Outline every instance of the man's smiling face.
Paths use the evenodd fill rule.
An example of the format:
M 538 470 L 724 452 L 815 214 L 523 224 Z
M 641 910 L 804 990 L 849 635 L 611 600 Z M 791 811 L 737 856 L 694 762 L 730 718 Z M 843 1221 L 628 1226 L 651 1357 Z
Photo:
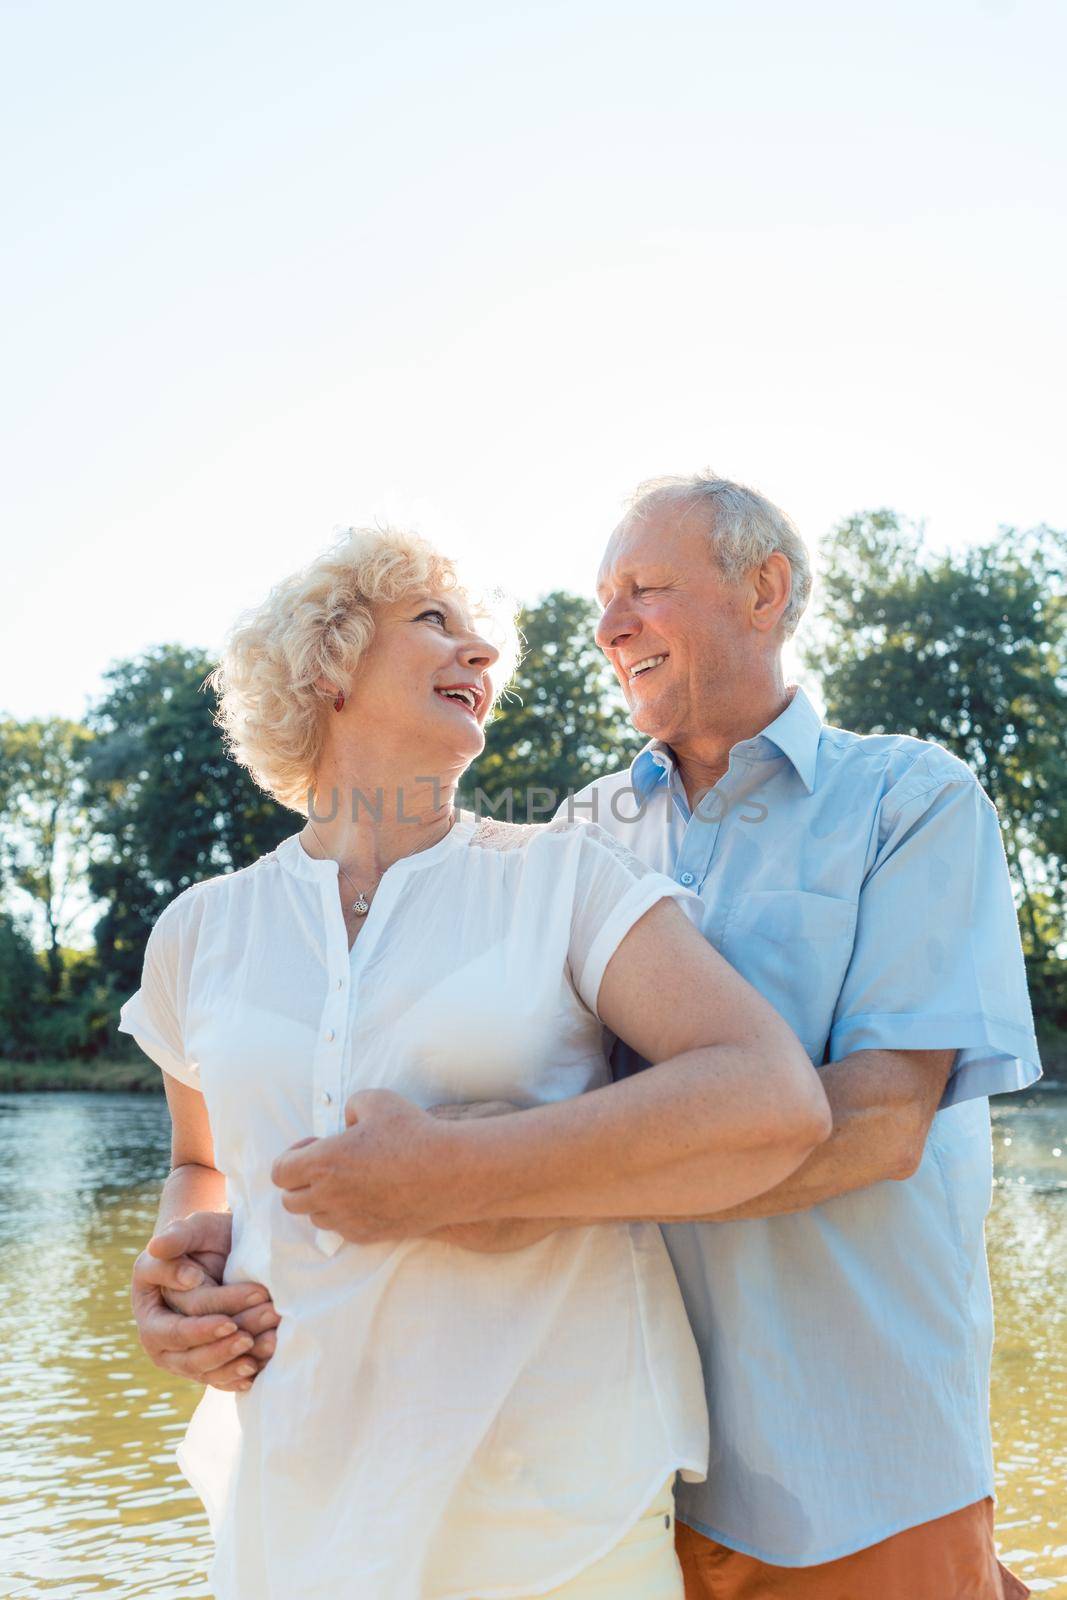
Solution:
M 744 584 L 728 583 L 714 565 L 704 509 L 668 503 L 622 522 L 611 537 L 598 575 L 597 591 L 603 611 L 597 627 L 597 641 L 614 668 L 626 696 L 634 726 L 641 732 L 675 746 L 698 738 L 718 705 L 733 705 L 756 643 L 746 619 L 752 593 Z

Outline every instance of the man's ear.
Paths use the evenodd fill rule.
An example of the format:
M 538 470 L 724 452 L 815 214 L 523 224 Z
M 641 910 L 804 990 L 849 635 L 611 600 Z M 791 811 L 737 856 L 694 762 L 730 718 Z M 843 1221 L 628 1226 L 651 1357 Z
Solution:
M 752 625 L 761 631 L 770 632 L 777 626 L 789 603 L 792 590 L 792 569 L 787 557 L 780 551 L 773 551 L 753 574 L 753 580 L 756 596 L 751 613 Z

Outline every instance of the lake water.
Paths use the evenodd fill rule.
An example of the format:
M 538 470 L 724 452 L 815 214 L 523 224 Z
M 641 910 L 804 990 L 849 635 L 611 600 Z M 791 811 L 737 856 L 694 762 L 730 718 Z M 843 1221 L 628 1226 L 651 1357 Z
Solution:
M 0 1095 L 0 1595 L 6 1600 L 79 1600 L 98 1594 L 121 1600 L 196 1600 L 211 1595 L 204 1576 L 210 1548 L 202 1509 L 173 1464 L 174 1447 L 196 1402 L 197 1390 L 152 1368 L 134 1340 L 127 1289 L 132 1259 L 150 1234 L 169 1149 L 167 1112 L 162 1098 L 130 1095 Z M 988 1229 L 998 1328 L 992 1395 L 1002 1557 L 1042 1595 L 1067 1594 L 1067 1093 L 1043 1089 L 994 1105 L 994 1144 L 998 1177 Z

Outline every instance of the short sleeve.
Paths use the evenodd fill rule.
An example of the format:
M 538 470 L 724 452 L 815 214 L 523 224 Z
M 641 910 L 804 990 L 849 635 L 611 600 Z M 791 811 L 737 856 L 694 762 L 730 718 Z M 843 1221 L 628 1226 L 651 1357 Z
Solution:
M 182 936 L 183 919 L 175 901 L 163 912 L 151 931 L 146 947 L 140 988 L 121 1006 L 118 1030 L 132 1035 L 142 1050 L 165 1072 L 196 1090 L 201 1088 L 197 1063 L 188 1061 L 184 1044 L 183 1025 L 189 963 L 189 954 Z
M 574 984 L 584 1004 L 597 1016 L 599 989 L 610 959 L 632 927 L 654 904 L 665 898 L 675 899 L 698 929 L 701 923 L 702 905 L 699 897 L 645 864 L 598 825 L 580 820 L 568 826 L 576 831 L 578 854 L 570 937 L 569 960 Z
M 957 1049 L 941 1106 L 1023 1088 L 1040 1078 L 1041 1070 L 1016 913 L 997 811 L 969 770 L 945 752 L 937 752 L 946 767 L 934 784 L 903 783 L 883 799 L 877 855 L 861 889 L 854 949 L 834 1013 L 828 1057 L 832 1062 L 860 1049 Z

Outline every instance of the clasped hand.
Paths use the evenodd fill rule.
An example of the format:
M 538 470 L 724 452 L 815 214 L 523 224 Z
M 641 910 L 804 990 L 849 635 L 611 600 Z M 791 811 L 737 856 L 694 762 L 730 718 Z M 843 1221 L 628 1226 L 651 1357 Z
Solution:
M 512 1220 L 469 1222 L 446 1220 L 441 1197 L 448 1192 L 454 1148 L 447 1124 L 513 1112 L 518 1108 L 503 1100 L 444 1106 L 426 1112 L 388 1090 L 358 1092 L 346 1103 L 344 1133 L 299 1141 L 274 1162 L 271 1177 L 281 1190 L 285 1209 L 356 1243 L 422 1235 L 479 1252 L 504 1252 L 536 1243 L 559 1225 L 550 1221 Z M 247 1389 L 274 1353 L 280 1318 L 264 1284 L 222 1282 L 231 1242 L 231 1217 L 227 1212 L 197 1212 L 177 1221 L 152 1238 L 133 1266 L 132 1302 L 142 1345 L 157 1367 L 223 1389 Z

